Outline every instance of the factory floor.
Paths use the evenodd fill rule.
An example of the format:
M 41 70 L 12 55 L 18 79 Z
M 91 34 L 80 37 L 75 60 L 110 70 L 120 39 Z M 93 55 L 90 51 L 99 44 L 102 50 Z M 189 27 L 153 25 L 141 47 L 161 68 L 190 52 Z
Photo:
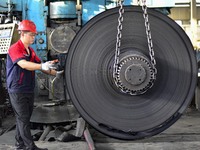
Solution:
M 96 150 L 200 150 L 200 112 L 195 109 L 188 108 L 187 112 L 173 125 L 169 128 L 160 134 L 153 137 L 141 140 L 131 141 L 123 141 L 115 139 L 110 138 L 101 134 L 97 132 L 93 132 L 91 135 L 93 139 Z M 36 141 L 36 146 L 43 148 L 47 148 L 50 150 L 90 150 L 90 149 L 87 143 L 84 139 L 72 142 L 65 142 L 51 141 L 53 142 L 45 141 Z M 10 121 L 3 120 L 2 127 L 0 127 L 0 131 L 4 130 L 4 134 L 0 135 L 0 150 L 14 150 L 14 133 L 13 120 L 11 116 L 6 119 Z M 6 132 L 5 130 L 6 127 Z

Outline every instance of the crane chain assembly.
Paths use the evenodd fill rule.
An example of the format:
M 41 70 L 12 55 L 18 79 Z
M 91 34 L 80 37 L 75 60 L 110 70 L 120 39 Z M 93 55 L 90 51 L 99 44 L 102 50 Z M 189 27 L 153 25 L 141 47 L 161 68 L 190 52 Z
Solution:
M 147 8 L 146 4 L 146 0 L 142 0 L 143 6 L 142 4 L 143 15 L 145 23 L 146 32 L 148 44 L 149 53 L 151 65 L 151 79 L 148 85 L 144 88 L 140 90 L 130 90 L 123 86 L 120 81 L 119 79 L 120 61 L 120 49 L 121 45 L 122 31 L 123 25 L 122 25 L 124 17 L 123 19 L 124 10 L 123 5 L 124 0 L 119 0 L 118 3 L 119 9 L 119 13 L 117 31 L 117 37 L 115 55 L 114 59 L 113 72 L 113 77 L 115 85 L 119 88 L 121 92 L 132 95 L 136 95 L 145 93 L 148 89 L 152 87 L 156 78 L 157 71 L 156 66 L 156 62 L 154 54 L 153 45 L 150 28 L 150 24 L 148 18 Z M 138 0 L 138 5 L 140 4 L 140 0 Z

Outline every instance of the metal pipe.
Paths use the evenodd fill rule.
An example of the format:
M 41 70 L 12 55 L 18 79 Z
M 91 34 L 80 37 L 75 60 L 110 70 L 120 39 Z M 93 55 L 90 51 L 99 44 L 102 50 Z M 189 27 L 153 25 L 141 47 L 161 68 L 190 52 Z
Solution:
M 84 132 L 84 136 L 88 145 L 89 149 L 90 150 L 95 150 L 95 147 L 94 142 L 92 138 L 88 129 L 87 127 Z
M 80 0 L 77 0 L 77 5 L 80 5 Z
M 11 0 L 8 0 L 8 13 L 10 13 L 11 9 Z
M 45 129 L 43 133 L 39 139 L 39 141 L 44 141 L 46 137 L 53 128 L 51 125 L 48 125 Z
M 44 6 L 47 6 L 47 0 L 44 0 Z
M 11 7 L 11 0 L 8 0 L 8 13 L 7 17 L 4 22 L 5 23 L 11 23 L 12 21 L 12 15 L 10 14 L 12 14 L 11 10 L 12 12 Z
M 80 0 L 77 0 L 76 11 L 77 11 L 78 19 L 78 24 L 80 27 L 81 23 L 81 13 L 82 5 L 80 4 Z
M 80 0 L 77 0 L 76 8 L 78 12 L 79 10 L 80 12 L 81 8 Z
M 190 29 L 192 41 L 194 47 L 196 48 L 197 46 L 197 11 L 196 0 L 191 0 L 190 6 L 191 10 L 191 18 L 190 19 L 191 23 L 190 27 L 192 27 Z

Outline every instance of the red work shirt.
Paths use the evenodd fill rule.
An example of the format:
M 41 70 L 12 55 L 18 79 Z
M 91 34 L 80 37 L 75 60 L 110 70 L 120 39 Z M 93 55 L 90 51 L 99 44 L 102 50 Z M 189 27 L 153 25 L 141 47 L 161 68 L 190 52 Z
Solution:
M 14 44 L 10 47 L 8 51 L 6 67 L 7 77 L 7 84 L 8 92 L 11 93 L 32 93 L 34 92 L 35 82 L 35 71 L 31 71 L 21 68 L 17 63 L 18 61 L 23 60 L 23 59 L 28 61 L 37 63 L 41 63 L 40 59 L 39 58 L 31 47 L 29 47 L 30 54 L 28 54 L 21 40 L 20 40 Z

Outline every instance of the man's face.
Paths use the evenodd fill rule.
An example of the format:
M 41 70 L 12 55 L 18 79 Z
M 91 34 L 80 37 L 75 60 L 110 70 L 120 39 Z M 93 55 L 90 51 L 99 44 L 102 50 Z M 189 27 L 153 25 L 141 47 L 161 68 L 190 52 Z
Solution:
M 30 32 L 23 32 L 24 40 L 26 43 L 30 45 L 31 43 L 32 45 L 35 39 L 36 33 Z

